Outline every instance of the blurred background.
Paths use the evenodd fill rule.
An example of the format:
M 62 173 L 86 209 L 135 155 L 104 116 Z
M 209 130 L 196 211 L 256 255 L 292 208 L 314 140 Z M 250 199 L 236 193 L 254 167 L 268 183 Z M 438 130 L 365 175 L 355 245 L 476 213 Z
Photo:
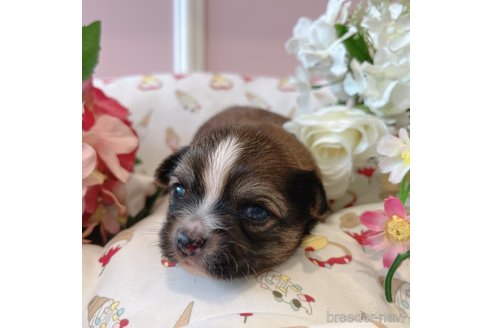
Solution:
M 301 15 L 314 20 L 325 11 L 327 0 L 191 0 L 203 1 L 205 16 L 205 52 L 204 70 L 214 72 L 230 72 L 242 74 L 285 77 L 293 74 L 297 63 L 294 56 L 287 54 L 283 45 L 292 35 L 292 29 Z M 148 74 L 160 72 L 173 72 L 173 0 L 83 0 L 83 25 L 99 19 L 102 23 L 101 48 L 99 62 L 94 75 L 103 78 L 114 77 L 131 74 Z

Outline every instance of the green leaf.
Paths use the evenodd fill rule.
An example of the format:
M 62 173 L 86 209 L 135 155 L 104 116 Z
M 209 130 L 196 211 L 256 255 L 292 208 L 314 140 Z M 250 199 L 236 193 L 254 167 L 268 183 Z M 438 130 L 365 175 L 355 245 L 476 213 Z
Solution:
M 363 104 L 358 104 L 354 106 L 354 107 L 363 111 L 367 114 L 373 115 L 375 114 L 371 112 L 368 106 L 367 106 Z
M 369 52 L 369 49 L 365 41 L 363 33 L 358 32 L 353 35 L 347 39 L 343 41 L 346 49 L 350 56 L 356 59 L 361 63 L 366 61 L 372 64 L 373 62 Z M 349 29 L 347 26 L 340 24 L 336 24 L 335 27 L 338 37 L 341 37 L 346 34 Z
M 91 76 L 98 62 L 99 53 L 100 47 L 100 35 L 101 25 L 100 21 L 96 21 L 86 26 L 82 26 L 82 81 L 86 80 L 87 78 Z

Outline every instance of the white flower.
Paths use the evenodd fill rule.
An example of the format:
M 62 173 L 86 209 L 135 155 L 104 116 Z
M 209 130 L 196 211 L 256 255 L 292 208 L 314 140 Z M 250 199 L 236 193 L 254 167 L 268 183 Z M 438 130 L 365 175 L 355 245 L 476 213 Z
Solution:
M 338 90 L 332 87 L 325 87 L 313 88 L 313 85 L 317 86 L 319 81 L 314 80 L 310 80 L 310 74 L 303 66 L 297 66 L 293 83 L 295 83 L 299 94 L 296 101 L 301 113 L 309 113 L 311 108 L 316 106 L 316 103 L 320 103 L 325 106 L 336 104 L 339 99 L 344 97 L 333 92 Z M 312 105 L 314 100 L 315 105 Z
M 288 40 L 285 47 L 288 53 L 295 54 L 301 64 L 306 76 L 299 80 L 299 86 L 306 84 L 309 86 L 311 81 L 316 80 L 325 85 L 341 84 L 347 72 L 347 53 L 343 41 L 353 35 L 357 31 L 353 27 L 343 36 L 339 39 L 335 27 L 336 24 L 345 22 L 349 3 L 344 0 L 329 0 L 326 13 L 314 21 L 304 18 L 299 19 L 293 31 L 293 37 Z M 301 97 L 310 97 L 302 92 L 308 92 L 306 88 L 301 88 Z M 346 96 L 342 88 L 335 89 L 335 92 L 342 92 L 341 97 Z M 300 107 L 305 112 L 309 109 L 306 107 Z M 302 100 L 299 102 L 305 104 Z
M 342 106 L 334 106 L 323 108 L 312 114 L 303 114 L 284 124 L 284 128 L 295 135 L 311 152 L 321 171 L 324 185 L 329 197 L 333 199 L 342 196 L 348 188 L 354 165 L 363 162 L 376 154 L 376 145 L 378 140 L 387 133 L 387 129 L 383 122 L 375 116 L 367 114 L 361 110 Z
M 382 137 L 377 146 L 377 152 L 384 157 L 379 159 L 379 167 L 383 173 L 390 173 L 389 177 L 389 181 L 394 184 L 399 184 L 410 169 L 410 140 L 407 131 L 402 128 L 399 131 L 399 138 L 389 135 Z
M 344 88 L 347 94 L 351 96 L 358 94 L 362 96 L 365 105 L 373 112 L 381 117 L 394 117 L 402 114 L 409 108 L 410 90 L 410 27 L 409 22 L 410 16 L 409 9 L 399 4 L 391 4 L 386 1 L 371 4 L 368 8 L 366 16 L 362 20 L 361 25 L 366 31 L 370 38 L 374 53 L 373 64 L 367 62 L 359 63 L 354 59 L 350 64 L 352 74 L 347 74 L 344 83 Z
M 396 53 L 399 51 L 408 47 L 410 43 L 410 13 L 407 4 L 393 3 L 386 1 L 377 1 L 374 3 L 370 3 L 366 14 L 361 23 L 361 26 L 366 29 L 375 49 L 380 49 L 387 48 L 392 52 Z
M 308 69 L 313 69 L 324 75 L 328 79 L 332 80 L 339 79 L 347 72 L 346 51 L 342 43 L 342 38 L 338 38 L 335 26 L 336 23 L 346 19 L 346 12 L 348 3 L 344 4 L 345 0 L 330 0 L 328 4 L 326 13 L 320 17 L 314 22 L 306 18 L 300 18 L 293 30 L 293 36 L 286 44 L 286 50 L 290 53 L 295 54 L 303 66 Z M 356 31 L 351 31 L 349 36 L 353 34 Z M 341 15 L 343 19 L 336 19 Z

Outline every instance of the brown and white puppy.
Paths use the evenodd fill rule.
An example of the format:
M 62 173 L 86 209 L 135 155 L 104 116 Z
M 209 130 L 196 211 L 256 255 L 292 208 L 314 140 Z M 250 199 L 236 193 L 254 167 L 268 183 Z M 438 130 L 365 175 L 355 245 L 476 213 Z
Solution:
M 284 117 L 260 109 L 239 107 L 226 110 L 213 117 L 202 126 L 196 134 L 191 144 L 164 160 L 156 172 L 157 182 L 170 187 L 169 208 L 166 220 L 160 233 L 160 246 L 164 257 L 178 263 L 189 272 L 210 276 L 217 279 L 231 279 L 263 271 L 283 262 L 291 256 L 299 246 L 303 237 L 310 232 L 314 225 L 325 217 L 329 209 L 317 166 L 309 152 L 294 136 L 283 129 Z

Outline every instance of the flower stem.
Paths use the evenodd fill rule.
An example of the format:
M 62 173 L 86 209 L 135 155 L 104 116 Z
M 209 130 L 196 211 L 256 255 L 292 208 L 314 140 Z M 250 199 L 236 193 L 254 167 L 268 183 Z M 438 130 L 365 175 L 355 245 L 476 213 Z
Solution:
M 403 205 L 404 203 L 404 206 L 409 195 L 410 189 L 410 185 L 409 183 L 406 189 L 402 199 L 401 200 Z
M 398 254 L 398 255 L 390 267 L 386 276 L 384 284 L 386 300 L 390 303 L 393 302 L 392 296 L 391 293 L 392 280 L 394 275 L 396 271 L 403 261 L 409 258 L 410 258 L 410 251 L 406 251 L 408 252 Z
M 400 187 L 398 197 L 401 201 L 402 199 L 407 179 L 408 172 L 404 177 L 401 183 L 400 182 Z M 403 204 L 403 201 L 402 202 Z

